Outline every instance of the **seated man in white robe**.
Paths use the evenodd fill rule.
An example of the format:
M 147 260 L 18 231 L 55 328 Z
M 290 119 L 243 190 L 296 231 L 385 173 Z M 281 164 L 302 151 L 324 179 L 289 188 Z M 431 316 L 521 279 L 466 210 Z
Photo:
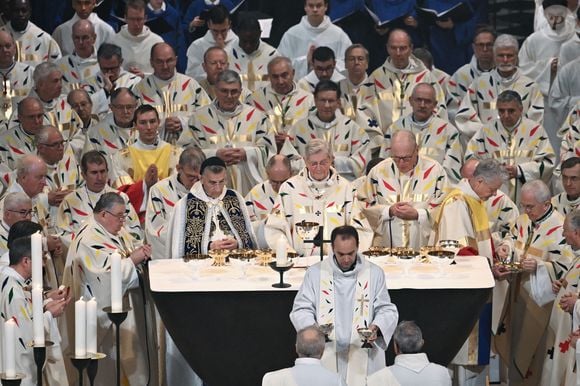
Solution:
M 33 86 L 33 66 L 15 61 L 15 55 L 17 51 L 17 46 L 12 36 L 7 31 L 0 31 L 0 46 L 4 47 L 6 54 L 0 55 L 0 73 L 2 80 L 0 102 L 0 125 L 5 126 L 10 118 L 12 112 L 16 110 L 19 102 L 27 96 Z
M 144 223 L 149 189 L 160 179 L 170 176 L 175 168 L 181 149 L 162 140 L 159 136 L 160 119 L 157 111 L 152 105 L 141 105 L 135 110 L 134 119 L 134 124 L 138 134 L 136 141 L 120 151 L 113 156 L 113 164 L 115 178 L 113 186 L 128 195 L 140 218 L 140 223 Z
M 353 44 L 346 49 L 344 61 L 346 69 L 345 78 L 339 81 L 339 85 L 341 90 L 341 109 L 342 113 L 352 119 L 356 119 L 358 115 L 358 108 L 363 106 L 374 98 L 374 84 L 369 81 L 369 77 L 367 73 L 369 62 L 369 52 L 362 44 Z
M 109 192 L 102 195 L 95 205 L 92 218 L 80 229 L 69 249 L 64 278 L 64 285 L 71 285 L 75 300 L 82 296 L 86 299 L 96 298 L 97 306 L 97 351 L 107 354 L 106 359 L 101 360 L 95 382 L 102 385 L 114 383 L 115 371 L 115 347 L 112 323 L 102 308 L 111 306 L 111 268 L 112 262 L 111 253 L 121 253 L 121 284 L 124 307 L 130 306 L 127 318 L 120 327 L 121 351 L 121 379 L 126 378 L 129 386 L 146 385 L 149 373 L 155 374 L 156 362 L 152 359 L 148 361 L 149 354 L 153 355 L 151 339 L 155 329 L 151 319 L 144 317 L 144 301 L 139 283 L 139 265 L 151 257 L 151 248 L 148 244 L 137 248 L 133 242 L 133 238 L 128 234 L 123 226 L 127 215 L 125 200 L 117 192 Z M 69 339 L 65 352 L 74 352 L 73 339 Z M 67 313 L 67 322 L 69 326 L 74 325 L 73 313 Z
M 169 258 L 165 254 L 166 250 L 167 234 L 170 219 L 176 204 L 182 197 L 186 196 L 192 187 L 200 178 L 200 171 L 201 165 L 205 159 L 205 155 L 200 148 L 190 147 L 184 149 L 180 156 L 176 168 L 176 172 L 154 184 L 149 191 L 145 219 L 145 230 L 148 242 L 152 245 L 152 259 Z
M 281 185 L 292 176 L 291 164 L 289 158 L 279 154 L 271 157 L 266 165 L 267 180 L 254 186 L 246 196 L 246 203 L 251 220 L 254 227 L 254 231 L 257 237 L 259 246 L 266 249 L 268 245 L 264 237 L 264 225 L 275 204 Z
M 339 59 L 337 66 L 338 71 L 342 71 L 345 68 L 342 59 L 347 48 L 352 44 L 350 39 L 346 33 L 339 27 L 333 24 L 330 19 L 326 14 L 329 4 L 329 0 L 304 0 L 304 6 L 305 16 L 302 17 L 300 22 L 287 30 L 282 37 L 278 49 L 281 55 L 291 58 L 293 67 L 296 71 L 296 77 L 299 79 L 307 75 L 312 68 L 312 53 L 315 48 L 321 46 L 327 46 L 334 52 Z
M 195 110 L 210 103 L 210 99 L 197 81 L 185 75 L 176 72 L 177 57 L 174 48 L 165 43 L 157 43 L 152 47 L 150 59 L 153 70 L 153 74 L 146 76 L 133 88 L 134 93 L 145 103 L 155 106 L 160 114 L 161 122 L 161 138 L 174 144 L 182 132 L 187 128 L 188 120 Z
M 189 193 L 178 201 L 169 221 L 165 256 L 173 258 L 181 258 L 188 255 L 211 254 L 213 250 L 225 249 L 230 250 L 247 248 L 255 250 L 257 243 L 243 197 L 236 191 L 226 188 L 226 163 L 218 157 L 209 157 L 202 163 L 200 171 L 202 179 L 193 185 Z M 166 371 L 168 385 L 185 384 L 195 386 L 201 386 L 201 381 L 191 368 L 179 351 L 171 338 L 167 335 Z
M 204 53 L 211 47 L 216 46 L 226 50 L 237 43 L 238 39 L 236 35 L 231 29 L 231 18 L 228 10 L 224 5 L 220 4 L 210 8 L 207 17 L 207 21 L 208 31 L 204 36 L 191 43 L 187 50 L 187 68 L 185 74 L 190 77 L 198 81 L 202 79 L 205 75 L 204 70 L 201 65 Z
M 520 95 L 523 102 L 523 113 L 526 118 L 541 124 L 544 116 L 544 101 L 538 85 L 531 79 L 523 74 L 517 66 L 519 45 L 518 41 L 511 35 L 504 34 L 495 39 L 493 49 L 496 68 L 475 78 L 469 87 L 458 109 L 455 119 L 455 124 L 461 134 L 463 143 L 467 143 L 482 127 L 497 117 L 497 96 L 507 90 L 515 91 Z
M 286 181 L 280 188 L 276 202 L 267 220 L 265 230 L 265 237 L 272 249 L 276 249 L 280 239 L 284 241 L 288 247 L 305 256 L 317 255 L 321 254 L 319 246 L 306 243 L 297 232 L 296 226 L 302 222 L 314 222 L 323 227 L 323 239 L 327 240 L 334 228 L 343 225 L 352 225 L 357 227 L 361 235 L 362 248 L 369 248 L 372 234 L 365 220 L 361 219 L 359 207 L 354 200 L 354 194 L 350 185 L 332 166 L 334 161 L 333 151 L 328 142 L 321 139 L 311 139 L 305 148 L 304 158 L 306 167 L 297 174 Z M 322 254 L 326 254 L 329 246 L 325 245 Z
M 548 342 L 548 352 L 552 351 L 554 355 L 547 355 L 544 361 L 541 385 L 562 385 L 572 386 L 577 384 L 577 372 L 575 359 L 577 350 L 574 337 L 578 335 L 578 321 L 576 313 L 578 300 L 578 287 L 580 275 L 580 267 L 577 263 L 580 259 L 580 210 L 574 209 L 566 215 L 563 227 L 563 234 L 574 255 L 574 259 L 568 271 L 559 279 L 553 282 L 552 290 L 556 296 L 551 312 L 549 325 Z
M 32 201 L 24 192 L 13 192 L 7 194 L 3 201 L 4 201 L 4 205 L 0 229 L 0 267 L 9 265 L 9 260 L 5 260 L 3 259 L 8 250 L 8 235 L 10 229 L 14 223 L 24 220 L 31 220 L 32 216 Z
M 93 102 L 90 97 L 89 93 L 83 88 L 78 89 L 68 92 L 67 101 L 71 107 L 77 114 L 82 121 L 82 125 L 83 131 L 87 132 L 90 127 L 98 122 L 98 117 L 92 113 L 93 107 Z
M 146 18 L 146 4 L 144 0 L 127 0 L 125 10 L 125 20 L 127 24 L 122 26 L 112 39 L 112 43 L 118 45 L 122 50 L 122 55 L 124 59 L 123 68 L 133 74 L 143 77 L 152 73 L 153 69 L 147 56 L 142 54 L 150 52 L 153 45 L 157 43 L 164 42 L 162 38 L 145 26 Z
M 275 137 L 277 148 L 280 149 L 287 137 L 287 133 L 292 125 L 302 119 L 306 118 L 309 112 L 313 107 L 313 98 L 312 94 L 297 87 L 294 81 L 295 71 L 292 66 L 292 61 L 286 57 L 279 56 L 272 59 L 268 64 L 268 76 L 270 84 L 256 91 L 250 95 L 246 101 L 247 104 L 254 106 L 267 115 L 275 131 Z
M 524 211 L 516 221 L 510 233 L 496 249 L 498 258 L 502 260 L 520 262 L 522 269 L 529 275 L 524 275 L 521 281 L 512 281 L 509 286 L 515 286 L 517 297 L 509 302 L 502 316 L 501 325 L 495 340 L 497 348 L 502 360 L 509 366 L 508 375 L 510 382 L 520 382 L 524 379 L 539 382 L 546 353 L 545 340 L 552 304 L 555 296 L 552 290 L 552 283 L 560 278 L 569 269 L 573 259 L 572 253 L 566 246 L 562 231 L 564 217 L 554 209 L 550 202 L 551 196 L 549 188 L 541 180 L 533 180 L 523 185 L 521 193 L 521 205 Z
M 474 54 L 470 62 L 459 68 L 450 78 L 447 85 L 448 93 L 448 100 L 447 102 L 449 119 L 453 122 L 460 104 L 473 80 L 478 77 L 483 73 L 488 72 L 494 68 L 493 44 L 496 36 L 495 31 L 488 27 L 482 27 L 477 29 L 473 38 L 472 46 Z
M 273 47 L 260 39 L 261 33 L 261 28 L 257 19 L 251 16 L 246 16 L 239 20 L 236 28 L 236 32 L 239 39 L 237 43 L 228 47 L 227 51 L 230 63 L 232 68 L 239 72 L 243 83 L 243 87 L 252 92 L 268 84 L 267 69 L 267 65 L 272 58 L 279 56 L 278 51 Z
M 207 156 L 216 156 L 225 161 L 228 166 L 227 174 L 229 187 L 243 195 L 247 194 L 252 187 L 263 180 L 265 173 L 265 165 L 270 156 L 276 153 L 274 141 L 274 135 L 268 118 L 256 108 L 239 102 L 239 96 L 242 91 L 241 80 L 238 74 L 231 70 L 225 70 L 219 75 L 216 90 L 216 100 L 210 104 L 199 109 L 191 117 L 188 129 L 184 130 L 177 144 L 185 146 L 192 144 L 204 150 Z
M 65 246 L 69 246 L 72 241 L 73 237 L 86 222 L 91 218 L 95 205 L 104 193 L 116 191 L 108 185 L 108 164 L 106 158 L 97 151 L 94 150 L 84 153 L 80 163 L 81 171 L 85 184 L 66 196 L 60 204 L 56 218 L 56 223 L 57 233 Z M 125 193 L 120 192 L 119 195 L 126 201 L 126 211 L 127 217 L 124 224 L 125 231 L 135 239 L 134 243 L 138 244 L 144 240 L 143 232 L 140 225 L 139 218 L 128 197 Z
M 580 79 L 576 76 L 580 71 L 580 54 L 572 61 L 559 67 L 558 72 L 552 84 L 546 110 L 546 114 L 550 114 L 551 118 L 554 119 L 553 126 L 557 132 L 564 123 L 567 116 L 575 107 L 580 101 Z M 580 31 L 580 26 L 578 30 Z
M 90 95 L 93 102 L 93 113 L 102 118 L 111 112 L 109 98 L 117 89 L 124 88 L 132 89 L 132 87 L 141 81 L 141 78 L 123 69 L 122 65 L 124 61 L 120 47 L 116 45 L 107 43 L 103 43 L 97 50 L 97 60 L 99 68 L 99 72 L 94 76 L 84 81 L 83 87 Z
M 90 21 L 94 26 L 96 35 L 95 46 L 98 47 L 105 42 L 111 42 L 115 32 L 113 28 L 99 17 L 96 13 L 93 12 L 96 7 L 97 0 L 71 0 L 73 9 L 75 13 L 72 18 L 58 26 L 54 31 L 52 36 L 61 49 L 63 55 L 67 55 L 73 53 L 74 47 L 72 37 L 72 27 L 75 22 L 82 19 Z
M 25 288 L 32 275 L 31 238 L 28 236 L 15 239 L 11 244 L 9 256 L 10 265 L 2 269 L 0 273 L 0 279 L 3 284 L 0 293 L 0 309 L 3 324 L 9 320 L 14 320 L 15 340 L 16 354 L 15 358 L 16 372 L 24 375 L 21 385 L 30 386 L 42 383 L 42 380 L 37 380 L 37 370 L 32 346 L 23 342 L 32 342 L 34 338 L 33 323 L 32 317 L 33 307 L 30 289 Z M 48 292 L 53 297 L 46 297 L 43 315 L 43 328 L 46 339 L 55 343 L 47 349 L 47 356 L 48 362 L 43 371 L 43 377 L 48 384 L 68 386 L 68 382 L 63 364 L 64 359 L 60 344 L 61 338 L 58 328 L 56 318 L 62 316 L 72 297 L 66 297 L 66 291 L 57 291 Z M 3 328 L 0 334 L 0 340 L 5 348 L 7 337 Z
M 302 89 L 311 93 L 314 93 L 316 87 L 319 82 L 325 80 L 330 80 L 337 83 L 344 79 L 344 76 L 336 70 L 336 60 L 335 53 L 329 47 L 321 46 L 315 49 L 312 54 L 312 70 L 304 77 L 298 81 L 297 86 Z
M 96 55 L 95 41 L 96 37 L 94 28 L 90 21 L 86 20 L 80 20 L 74 23 L 72 31 L 74 47 L 74 52 L 59 59 L 55 63 L 59 68 L 62 73 L 63 93 L 68 94 L 71 90 L 80 88 L 83 81 L 96 75 L 99 70 Z
M 432 158 L 444 167 L 450 182 L 455 183 L 461 179 L 459 172 L 461 167 L 463 150 L 461 145 L 458 131 L 451 123 L 436 116 L 435 111 L 437 103 L 435 90 L 429 83 L 420 83 L 415 86 L 410 97 L 412 112 L 393 123 L 385 134 L 381 145 L 380 156 L 385 158 L 390 157 L 391 137 L 396 131 L 403 130 L 411 131 L 415 135 L 420 154 Z
M 557 211 L 564 215 L 566 215 L 576 209 L 580 203 L 580 157 L 571 157 L 561 163 L 561 179 L 564 190 L 563 192 L 552 197 L 552 204 Z
M 341 378 L 350 386 L 366 386 L 367 376 L 385 367 L 385 351 L 398 321 L 398 312 L 396 306 L 391 303 L 382 269 L 369 261 L 359 252 L 359 238 L 356 229 L 351 226 L 340 226 L 333 230 L 330 238 L 332 251 L 326 259 L 310 267 L 296 296 L 290 318 L 297 331 L 309 326 L 330 324 L 334 327 L 329 334 L 329 339 L 322 357 L 322 364 L 329 370 L 338 372 Z M 370 349 L 362 348 L 357 329 L 366 327 L 373 332 L 368 341 L 371 345 Z
M 447 369 L 440 365 L 430 362 L 426 353 L 422 352 L 424 342 L 421 329 L 412 321 L 402 321 L 396 328 L 393 336 L 394 348 L 396 355 L 394 364 L 371 375 L 368 380 L 367 386 L 380 386 L 385 384 L 386 377 L 393 377 L 402 385 L 419 385 L 442 386 L 451 386 L 451 378 Z
M 393 135 L 391 143 L 391 156 L 374 167 L 369 173 L 366 181 L 357 193 L 359 201 L 363 201 L 363 211 L 374 231 L 373 245 L 412 248 L 417 249 L 427 244 L 431 225 L 429 217 L 429 210 L 436 205 L 443 193 L 447 183 L 447 175 L 444 168 L 437 162 L 430 158 L 421 155 L 414 134 L 405 130 L 399 130 Z
M 296 345 L 296 352 L 298 356 L 293 367 L 266 373 L 262 381 L 262 386 L 277 386 L 284 385 L 289 383 L 298 386 L 308 386 L 314 384 L 318 386 L 346 386 L 346 383 L 339 377 L 337 373 L 329 370 L 322 366 L 321 360 L 325 347 L 325 334 L 316 326 L 310 326 L 302 329 L 297 332 Z
M 299 121 L 289 129 L 286 141 L 279 153 L 292 158 L 293 171 L 300 171 L 304 166 L 304 160 L 305 148 L 311 139 L 318 138 L 325 140 L 330 146 L 334 154 L 334 167 L 340 175 L 350 181 L 362 174 L 368 161 L 371 157 L 371 144 L 366 131 L 353 120 L 343 115 L 339 110 L 340 102 L 340 89 L 337 83 L 328 80 L 323 80 L 316 85 L 314 96 L 316 110 L 310 113 L 307 118 Z
M 54 61 L 61 57 L 61 49 L 51 35 L 41 29 L 29 20 L 32 12 L 30 0 L 9 0 L 8 16 L 10 20 L 6 25 L 2 27 L 12 35 L 17 43 L 18 49 L 16 56 L 16 61 L 33 66 L 43 61 Z
M 547 183 L 550 179 L 555 165 L 555 154 L 546 132 L 541 124 L 525 117 L 522 97 L 517 92 L 510 90 L 505 90 L 497 98 L 497 110 L 499 114 L 499 118 L 486 123 L 471 139 L 468 143 L 464 159 L 474 158 L 478 159 L 493 158 L 503 163 L 508 171 L 510 179 L 502 187 L 502 191 L 510 196 L 514 202 L 519 203 L 521 186 L 527 181 L 540 179 Z
M 229 61 L 227 53 L 223 48 L 217 47 L 210 47 L 204 54 L 203 61 L 201 64 L 205 72 L 205 77 L 199 81 L 199 83 L 211 100 L 215 100 L 216 95 L 215 88 L 219 74 L 220 74 L 225 70 L 229 68 Z

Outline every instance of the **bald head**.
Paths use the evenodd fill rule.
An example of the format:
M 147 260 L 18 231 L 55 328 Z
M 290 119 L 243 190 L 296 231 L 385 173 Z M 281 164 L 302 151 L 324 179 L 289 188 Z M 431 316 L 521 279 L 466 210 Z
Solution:
M 163 42 L 153 45 L 151 50 L 150 63 L 154 70 L 153 72 L 155 76 L 162 80 L 170 80 L 175 74 L 175 70 L 177 59 L 174 49 L 168 44 Z
M 464 178 L 469 179 L 473 177 L 476 168 L 479 163 L 479 160 L 472 158 L 468 159 L 470 160 L 465 161 L 465 162 L 461 168 L 460 172 L 463 179 Z
M 16 52 L 16 45 L 11 35 L 7 32 L 2 30 L 0 33 L 0 69 L 6 69 L 12 66 Z
M 291 177 L 291 166 L 289 158 L 280 154 L 271 157 L 266 166 L 266 170 L 270 184 L 275 192 L 278 193 L 281 184 Z
M 34 198 L 43 190 L 46 183 L 47 166 L 41 158 L 35 155 L 29 154 L 20 159 L 17 163 L 16 170 L 16 180 L 30 198 Z
M 27 97 L 19 102 L 17 112 L 20 125 L 25 132 L 30 135 L 34 135 L 42 128 L 44 117 L 44 108 L 40 100 L 35 97 Z
M 402 69 L 407 67 L 409 63 L 409 59 L 413 48 L 412 44 L 411 39 L 408 33 L 403 30 L 399 29 L 395 29 L 390 33 L 389 38 L 387 44 L 387 49 L 391 63 L 395 68 Z
M 79 57 L 83 58 L 87 58 L 91 56 L 95 50 L 94 45 L 95 45 L 96 37 L 95 30 L 93 25 L 90 21 L 85 19 L 81 19 L 74 23 L 72 27 L 72 35 L 73 43 L 75 48 L 75 52 Z
M 417 146 L 415 135 L 411 132 L 406 130 L 396 131 L 392 136 L 391 141 L 391 148 L 398 147 L 411 147 L 413 148 Z
M 416 166 L 418 159 L 418 148 L 414 134 L 410 131 L 402 130 L 394 133 L 391 140 L 391 158 L 399 170 L 399 172 L 404 174 L 409 172 Z

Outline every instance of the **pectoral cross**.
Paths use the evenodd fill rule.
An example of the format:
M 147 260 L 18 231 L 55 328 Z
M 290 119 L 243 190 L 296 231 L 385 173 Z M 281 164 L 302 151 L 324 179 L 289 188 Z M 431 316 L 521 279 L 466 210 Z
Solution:
M 366 299 L 364 294 L 361 294 L 361 297 L 357 300 L 360 304 L 359 309 L 360 307 L 360 315 L 363 316 L 365 303 L 369 303 L 369 299 Z

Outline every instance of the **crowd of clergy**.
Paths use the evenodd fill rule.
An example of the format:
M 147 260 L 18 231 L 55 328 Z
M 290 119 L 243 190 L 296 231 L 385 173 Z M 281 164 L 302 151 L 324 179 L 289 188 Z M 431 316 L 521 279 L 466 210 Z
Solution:
M 580 13 L 577 1 L 536 0 L 535 31 L 522 42 L 482 24 L 467 29 L 461 21 L 438 19 L 436 28 L 466 41 L 474 56 L 450 74 L 443 72 L 429 50 L 413 46 L 414 13 L 402 19 L 401 28 L 385 28 L 387 60 L 369 72 L 370 50 L 355 42 L 327 17 L 328 0 L 304 0 L 305 17 L 285 32 L 277 48 L 261 40 L 261 23 L 250 14 L 233 22 L 229 1 L 207 1 L 180 21 L 190 33 L 205 26 L 208 31 L 183 48 L 162 28 L 155 34 L 144 22 L 173 8 L 164 0 L 126 0 L 121 26 L 108 24 L 95 14 L 96 0 L 71 0 L 74 16 L 49 34 L 30 21 L 33 0 L 5 0 L 0 17 L 0 301 L 0 321 L 16 321 L 17 372 L 25 375 L 23 386 L 37 384 L 31 345 L 33 338 L 30 235 L 43 233 L 44 325 L 51 345 L 43 376 L 48 385 L 76 385 L 77 375 L 67 358 L 74 354 L 74 300 L 95 298 L 98 303 L 98 351 L 108 355 L 99 365 L 97 385 L 114 384 L 114 332 L 102 307 L 110 306 L 110 253 L 120 252 L 124 301 L 132 308 L 121 328 L 123 382 L 127 385 L 202 385 L 164 329 L 152 302 L 145 300 L 143 269 L 146 260 L 209 254 L 213 250 L 280 248 L 305 256 L 328 254 L 336 256 L 308 271 L 304 281 L 310 285 L 299 290 L 291 317 L 298 334 L 295 385 L 314 384 L 300 369 L 331 350 L 340 359 L 330 367 L 343 385 L 451 384 L 449 374 L 428 364 L 419 327 L 410 321 L 397 326 L 397 311 L 386 291 L 385 277 L 359 253 L 375 246 L 418 249 L 445 240 L 457 240 L 467 254 L 486 256 L 496 282 L 490 305 L 449 367 L 456 384 L 483 385 L 489 380 L 489 358 L 496 358 L 501 382 L 511 385 L 576 385 L 575 359 L 580 320 L 578 293 L 580 261 L 580 63 Z M 354 350 L 344 356 L 344 347 L 320 348 L 320 330 L 330 303 L 346 301 L 341 314 L 330 318 L 350 341 L 354 286 L 348 296 L 328 299 L 323 283 L 332 282 L 333 271 L 336 284 L 370 282 L 371 288 L 355 294 L 372 299 L 360 322 L 374 326 L 377 342 L 373 350 Z M 295 226 L 302 221 L 318 223 L 334 248 L 304 242 Z M 398 356 L 392 372 L 385 370 L 384 351 L 393 335 Z M 356 259 L 343 266 L 340 257 L 353 239 L 356 232 Z M 515 261 L 524 272 L 516 278 L 507 267 Z M 286 381 L 268 375 L 263 384 L 280 385 Z

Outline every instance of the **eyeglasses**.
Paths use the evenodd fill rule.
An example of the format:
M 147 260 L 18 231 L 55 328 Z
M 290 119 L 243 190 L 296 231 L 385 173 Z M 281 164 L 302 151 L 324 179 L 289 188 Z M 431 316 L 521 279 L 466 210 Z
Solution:
M 32 208 L 31 210 L 13 210 L 7 209 L 7 211 L 14 213 L 16 213 L 24 217 L 31 216 L 32 214 L 36 214 L 37 212 L 36 208 Z
M 392 160 L 396 162 L 408 162 L 412 160 L 414 156 L 412 155 L 410 156 L 403 156 L 399 157 L 395 156 L 391 156 Z
M 366 57 L 362 56 L 350 56 L 346 58 L 347 62 L 367 62 Z
M 129 111 L 136 109 L 136 105 L 134 104 L 124 105 L 116 104 L 112 104 L 111 106 L 116 109 L 120 110 Z
M 120 220 L 124 220 L 127 219 L 128 215 L 128 213 L 126 212 L 118 214 L 113 213 L 107 210 L 104 211 L 109 214 L 115 217 Z
M 42 145 L 51 148 L 55 148 L 64 147 L 65 141 L 63 140 L 57 142 L 49 144 L 50 143 L 39 143 L 39 145 Z
M 313 168 L 320 167 L 327 167 L 331 165 L 331 160 L 322 160 L 324 161 L 317 162 L 307 161 L 309 167 Z
M 230 89 L 218 88 L 217 91 L 225 96 L 230 96 L 235 97 L 241 94 L 241 89 Z

